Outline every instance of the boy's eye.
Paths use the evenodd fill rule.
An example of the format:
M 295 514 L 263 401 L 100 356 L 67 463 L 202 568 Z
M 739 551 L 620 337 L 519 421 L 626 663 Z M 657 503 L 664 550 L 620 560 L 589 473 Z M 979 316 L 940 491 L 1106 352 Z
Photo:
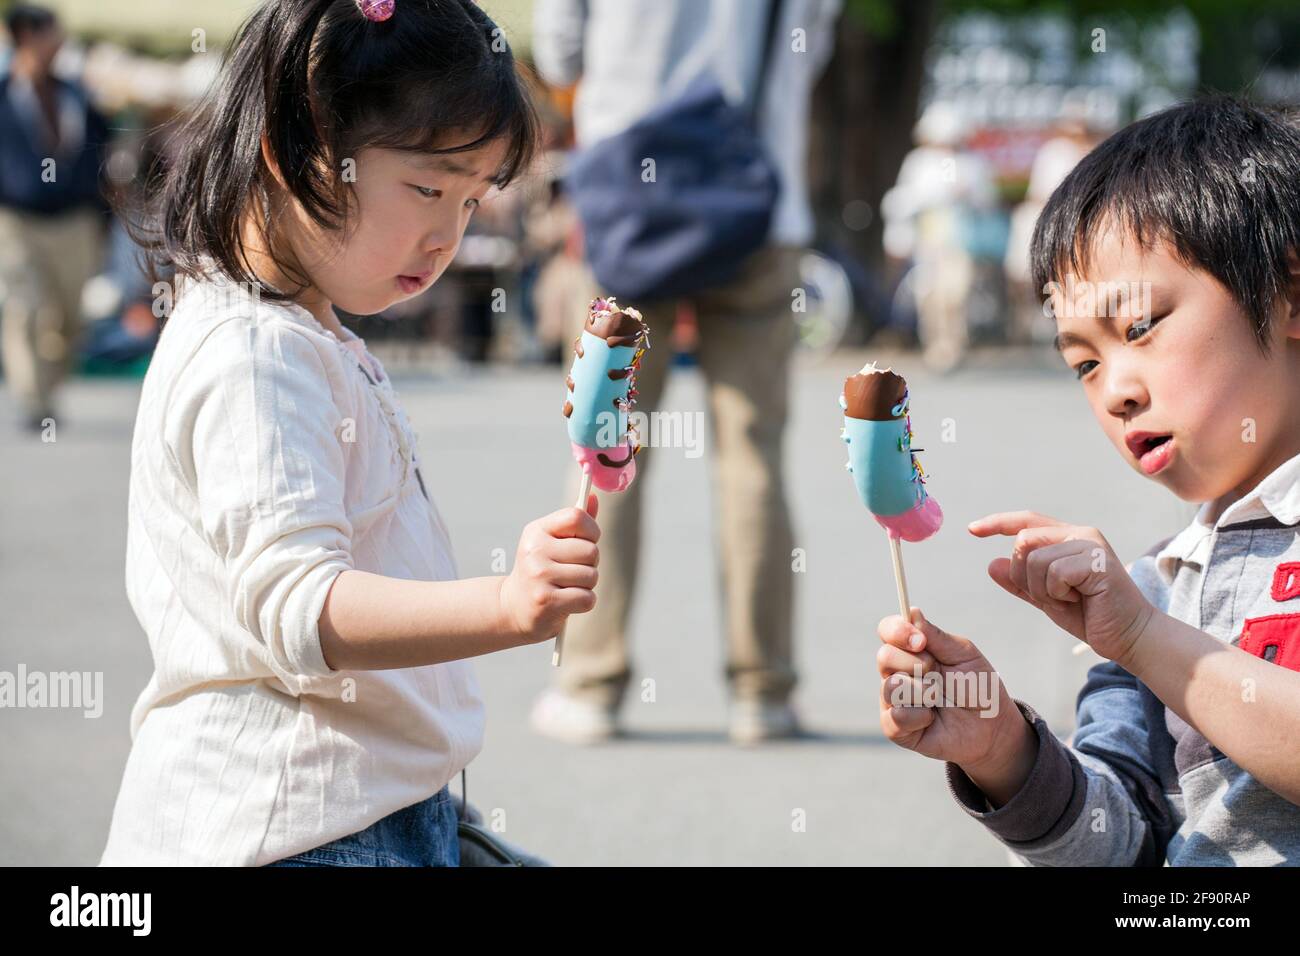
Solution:
M 437 198 L 441 196 L 441 190 L 433 187 L 424 187 L 412 184 L 412 187 L 423 196 L 426 198 Z
M 1099 363 L 1093 360 L 1088 360 L 1075 367 L 1076 375 L 1077 379 L 1083 379 L 1092 369 L 1088 366 L 1094 366 Z
M 1164 316 L 1159 317 L 1153 317 L 1147 320 L 1140 320 L 1129 327 L 1125 334 L 1126 341 L 1131 342 L 1141 338 L 1150 332 L 1154 327 Z

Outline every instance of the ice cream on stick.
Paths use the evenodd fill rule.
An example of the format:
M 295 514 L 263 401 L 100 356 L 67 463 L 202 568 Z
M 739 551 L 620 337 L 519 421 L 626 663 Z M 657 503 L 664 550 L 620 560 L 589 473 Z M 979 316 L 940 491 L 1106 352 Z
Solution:
M 901 615 L 910 622 L 910 606 L 902 560 L 900 540 L 919 542 L 939 531 L 943 518 L 941 507 L 925 486 L 925 473 L 913 448 L 909 411 L 910 395 L 906 381 L 888 368 L 877 368 L 873 361 L 845 381 L 839 404 L 845 413 L 841 437 L 848 447 L 847 470 L 852 474 L 860 499 L 879 524 L 886 530 L 890 544 Z
M 614 297 L 598 297 L 592 301 L 584 328 L 574 344 L 575 358 L 566 382 L 566 400 L 563 407 L 573 454 L 583 473 L 576 507 L 585 509 L 591 485 L 608 492 L 626 491 L 636 476 L 635 458 L 641 442 L 627 415 L 636 402 L 636 377 L 643 355 L 650 347 L 648 326 L 635 308 L 619 307 Z M 557 636 L 552 662 L 555 667 L 561 663 L 564 629 Z
M 924 481 L 925 473 L 913 448 L 909 409 L 910 397 L 906 381 L 890 369 L 881 369 L 871 363 L 846 380 L 840 402 L 845 414 L 842 437 L 849 451 L 848 468 L 863 503 L 891 537 L 916 542 L 932 536 L 941 527 L 943 516 L 939 504 L 927 491 Z
M 636 476 L 635 455 L 640 448 L 638 436 L 628 421 L 628 413 L 635 404 L 636 374 L 649 343 L 649 330 L 636 308 L 620 308 L 613 296 L 593 299 L 584 329 L 574 344 L 575 359 L 566 382 L 567 392 L 563 409 L 575 460 L 597 488 L 610 492 L 624 491 Z

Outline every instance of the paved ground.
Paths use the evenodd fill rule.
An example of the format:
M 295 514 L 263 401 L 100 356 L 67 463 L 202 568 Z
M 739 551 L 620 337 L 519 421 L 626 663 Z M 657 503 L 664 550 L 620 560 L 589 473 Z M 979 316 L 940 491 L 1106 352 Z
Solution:
M 689 459 L 682 449 L 662 449 L 648 484 L 647 556 L 633 627 L 638 677 L 656 680 L 657 701 L 628 703 L 628 740 L 587 750 L 537 740 L 525 727 L 529 704 L 548 678 L 550 647 L 536 647 L 479 661 L 490 721 L 484 753 L 470 768 L 471 801 L 485 810 L 504 810 L 508 838 L 563 864 L 1003 864 L 1001 847 L 964 817 L 945 791 L 941 765 L 899 750 L 881 737 L 877 721 L 876 622 L 895 608 L 886 540 L 855 499 L 839 439 L 839 384 L 867 358 L 855 352 L 800 365 L 786 470 L 806 571 L 798 575 L 799 704 L 820 740 L 753 750 L 734 749 L 725 741 L 708 454 Z M 27 440 L 12 429 L 13 405 L 0 396 L 0 669 L 103 671 L 105 705 L 97 720 L 69 710 L 0 710 L 0 864 L 94 864 L 102 848 L 128 743 L 129 708 L 151 672 L 149 649 L 126 600 L 122 583 L 130 440 L 139 386 L 135 381 L 79 380 L 64 394 L 66 413 L 56 444 Z M 1071 730 L 1073 697 L 1094 657 L 1071 656 L 1072 640 L 995 587 L 983 569 L 1005 546 L 967 536 L 964 523 L 988 511 L 1030 508 L 1102 527 L 1125 561 L 1190 519 L 1191 510 L 1129 471 L 1100 436 L 1068 371 L 1037 358 L 996 356 L 941 379 L 926 375 L 913 358 L 898 363 L 912 383 L 914 432 L 947 524 L 931 541 L 904 547 L 913 601 L 943 625 L 980 642 L 1016 695 L 1034 703 L 1061 735 Z M 421 438 L 421 450 L 466 576 L 489 573 L 493 548 L 512 548 L 524 522 L 563 504 L 570 461 L 557 408 L 562 375 L 555 370 L 494 370 L 441 377 L 399 376 L 398 386 Z M 481 468 L 487 451 L 512 446 L 536 466 L 512 485 Z M 663 407 L 686 411 L 702 408 L 703 390 L 694 370 L 681 369 Z M 954 419 L 956 441 L 940 442 L 940 421 Z M 802 833 L 791 826 L 798 810 L 807 820 Z

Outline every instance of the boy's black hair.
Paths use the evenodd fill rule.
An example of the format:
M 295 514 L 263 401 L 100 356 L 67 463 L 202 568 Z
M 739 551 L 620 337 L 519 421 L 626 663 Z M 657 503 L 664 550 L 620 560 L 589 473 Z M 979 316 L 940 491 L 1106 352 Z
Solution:
M 350 187 L 342 163 L 367 146 L 431 153 L 462 152 L 501 138 L 507 143 L 506 159 L 496 178 L 502 187 L 526 169 L 538 146 L 538 122 L 531 98 L 501 31 L 472 0 L 399 0 L 390 19 L 379 22 L 368 21 L 354 0 L 265 0 L 238 29 L 212 88 L 182 119 L 174 155 L 153 198 L 146 200 L 141 223 L 132 222 L 124 192 L 112 197 L 144 251 L 151 282 L 168 270 L 191 276 L 202 272 L 201 257 L 210 257 L 229 279 L 258 286 L 265 298 L 282 301 L 294 297 L 309 281 L 268 242 L 277 266 L 302 286 L 295 290 L 270 289 L 258 281 L 246 258 L 239 227 L 251 199 L 257 197 L 263 235 L 274 236 L 267 195 L 277 186 L 260 150 L 263 133 L 288 192 L 321 227 L 339 229 L 346 223 Z
M 1034 286 L 1045 299 L 1048 284 L 1070 274 L 1083 275 L 1100 228 L 1113 222 L 1146 247 L 1167 241 L 1183 263 L 1209 273 L 1224 286 L 1249 317 L 1262 353 L 1270 351 L 1269 311 L 1289 287 L 1288 253 L 1300 247 L 1300 133 L 1290 113 L 1254 106 L 1236 98 L 1219 95 L 1180 104 L 1133 123 L 1109 137 L 1086 156 L 1051 195 L 1035 226 L 1030 255 Z

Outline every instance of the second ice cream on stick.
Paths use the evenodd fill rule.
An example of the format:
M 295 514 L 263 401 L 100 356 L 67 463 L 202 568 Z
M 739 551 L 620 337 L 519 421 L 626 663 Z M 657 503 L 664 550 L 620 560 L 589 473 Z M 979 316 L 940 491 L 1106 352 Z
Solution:
M 627 415 L 635 403 L 636 374 L 649 344 L 649 329 L 636 308 L 620 308 L 613 297 L 593 299 L 585 326 L 574 345 L 575 358 L 566 382 L 567 393 L 563 409 L 575 460 L 597 488 L 610 492 L 624 491 L 636 476 L 635 455 L 640 447 Z
M 584 327 L 574 344 L 574 361 L 566 380 L 566 399 L 563 406 L 572 452 L 583 476 L 576 506 L 585 509 L 591 486 L 607 492 L 625 491 L 635 478 L 640 440 L 628 414 L 636 403 L 636 374 L 650 345 L 648 327 L 637 309 L 619 306 L 614 297 L 598 297 L 592 301 Z M 553 666 L 561 663 L 564 630 L 556 638 Z

